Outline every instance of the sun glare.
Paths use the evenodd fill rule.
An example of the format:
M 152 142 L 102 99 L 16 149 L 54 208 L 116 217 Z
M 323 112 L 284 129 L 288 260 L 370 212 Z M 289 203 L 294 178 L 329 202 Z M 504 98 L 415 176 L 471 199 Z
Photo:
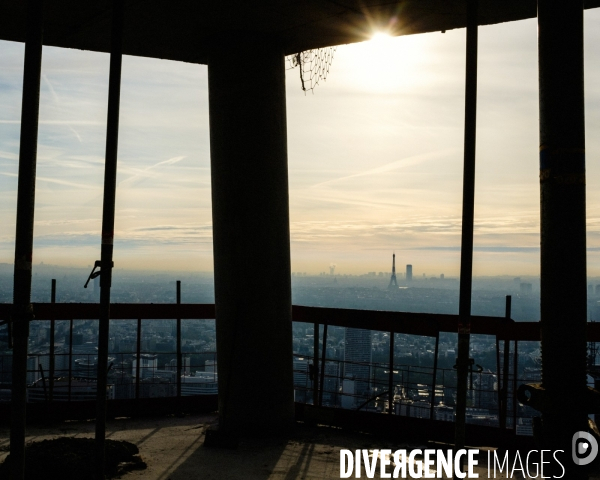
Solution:
M 424 36 L 415 35 L 394 37 L 384 32 L 375 32 L 369 41 L 349 46 L 349 60 L 354 64 L 351 83 L 362 90 L 377 92 L 387 92 L 405 89 L 418 83 L 419 79 L 419 69 L 424 53 Z
M 377 43 L 381 43 L 388 42 L 394 38 L 388 34 L 384 32 L 375 32 L 372 36 L 370 40 L 371 41 Z

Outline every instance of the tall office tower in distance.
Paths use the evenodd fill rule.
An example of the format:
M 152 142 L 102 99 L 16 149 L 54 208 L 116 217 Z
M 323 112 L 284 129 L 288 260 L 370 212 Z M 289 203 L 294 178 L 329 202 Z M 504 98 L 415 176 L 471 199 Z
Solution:
M 394 286 L 398 286 L 396 277 L 395 264 L 395 253 L 393 253 L 393 260 L 392 271 L 390 281 L 388 288 L 392 288 Z
M 411 282 L 412 280 L 412 265 L 408 264 L 410 265 L 406 265 L 406 280 L 407 282 Z
M 370 387 L 370 374 L 372 358 L 372 331 L 364 329 L 346 328 L 345 333 L 344 366 L 344 377 L 354 379 L 355 385 L 355 394 L 361 396 L 356 398 L 356 401 L 361 403 L 367 398 Z

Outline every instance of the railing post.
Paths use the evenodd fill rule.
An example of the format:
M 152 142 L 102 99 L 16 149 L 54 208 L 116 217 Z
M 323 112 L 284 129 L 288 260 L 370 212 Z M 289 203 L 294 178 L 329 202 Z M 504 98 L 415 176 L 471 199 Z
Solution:
M 181 333 L 181 318 L 177 318 L 176 323 L 176 330 L 177 366 L 177 398 L 181 397 L 181 386 L 182 364 L 182 356 Z M 181 305 L 181 281 L 177 280 L 176 285 L 176 301 L 177 305 Z
M 445 394 L 446 396 L 446 386 L 445 377 L 446 369 L 442 369 L 442 383 L 444 395 L 444 403 L 446 399 Z
M 501 413 L 502 423 L 502 429 L 506 429 L 506 425 L 508 409 L 508 389 L 509 367 L 510 344 L 510 340 L 505 338 L 504 343 L 503 361 L 502 390 L 502 409 Z M 507 294 L 506 298 L 505 317 L 510 320 L 511 317 L 511 296 Z
M 388 389 L 388 414 L 393 414 L 393 408 L 394 392 L 393 379 L 394 357 L 394 345 L 395 335 L 393 331 L 390 331 L 390 335 L 389 364 Z
M 137 318 L 137 328 L 136 351 L 136 376 L 135 397 L 136 401 L 139 400 L 140 394 L 140 380 L 141 358 L 141 318 Z
M 432 383 L 432 393 L 430 409 L 430 420 L 434 419 L 434 413 L 435 393 L 437 381 L 438 356 L 439 352 L 439 330 L 436 335 L 434 354 L 433 376 Z
M 320 382 L 319 401 L 318 406 L 322 406 L 323 395 L 324 387 L 324 378 L 325 374 L 326 356 L 327 334 L 328 325 L 326 323 L 324 324 L 323 335 L 322 358 L 320 368 L 321 366 L 320 378 Z
M 499 342 L 498 337 L 496 337 L 497 359 L 498 383 L 499 407 L 499 418 L 500 428 L 505 431 L 506 427 L 507 413 L 508 389 L 509 356 L 510 346 L 510 341 L 505 338 L 504 343 L 503 361 L 502 384 L 500 380 L 499 363 Z M 505 317 L 507 320 L 511 320 L 512 298 L 510 295 L 506 295 L 505 312 Z
M 337 408 L 343 397 L 343 392 L 341 396 L 340 395 L 340 387 L 343 387 L 343 378 L 341 372 L 340 363 L 341 363 L 338 359 L 337 362 L 337 366 L 336 370 L 337 374 L 337 381 L 336 383 L 338 387 L 335 392 L 334 399 L 334 404 Z
M 49 362 L 49 399 L 51 403 L 53 400 L 54 383 L 55 371 L 55 315 L 54 308 L 52 308 L 50 323 Z M 53 307 L 56 302 L 56 279 L 52 279 L 51 284 L 51 303 Z
M 497 379 L 496 386 L 496 392 L 498 411 L 498 425 L 500 429 L 505 429 L 505 423 L 503 426 L 502 415 L 501 417 L 502 405 L 501 383 L 500 360 L 500 351 L 499 353 L 500 343 L 497 333 L 495 338 L 496 352 L 496 375 Z
M 42 382 L 43 389 L 45 402 L 48 402 L 48 394 L 46 386 L 46 381 L 42 364 L 38 362 L 38 366 Z
M 482 384 L 482 376 L 483 372 L 479 372 L 479 381 L 480 379 L 479 388 L 479 395 L 478 408 L 481 408 L 481 402 Z
M 513 404 L 513 428 L 516 433 L 517 411 L 517 387 L 518 377 L 517 379 L 518 373 L 518 342 L 515 338 L 514 343 L 513 380 L 513 394 L 512 398 Z
M 319 395 L 319 357 L 319 323 L 314 322 L 313 333 L 313 359 L 314 375 L 313 386 L 314 384 L 313 393 L 313 405 L 317 406 Z
M 68 357 L 69 357 L 68 380 L 68 401 L 71 402 L 72 380 L 72 365 L 73 359 L 72 361 L 73 341 L 73 319 L 70 319 L 69 338 L 69 352 Z
M 503 405 L 503 411 L 502 413 L 505 423 L 507 419 L 508 389 L 509 365 L 510 344 L 510 340 L 504 340 L 503 377 L 502 381 L 503 385 L 502 389 Z

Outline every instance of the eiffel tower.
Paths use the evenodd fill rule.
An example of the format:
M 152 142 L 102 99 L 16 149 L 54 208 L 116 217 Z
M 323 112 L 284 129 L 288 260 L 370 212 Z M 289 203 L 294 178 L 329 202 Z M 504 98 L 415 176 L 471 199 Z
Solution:
M 396 276 L 395 267 L 395 253 L 393 253 L 393 261 L 392 272 L 389 285 L 388 288 L 392 288 L 394 286 L 398 287 Z

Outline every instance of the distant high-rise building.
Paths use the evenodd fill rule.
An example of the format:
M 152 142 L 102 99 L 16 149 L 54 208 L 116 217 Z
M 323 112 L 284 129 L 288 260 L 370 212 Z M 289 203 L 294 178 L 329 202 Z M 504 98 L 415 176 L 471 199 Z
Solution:
M 410 265 L 406 265 L 406 280 L 407 282 L 411 282 L 412 280 L 412 265 L 408 264 Z
M 293 371 L 294 393 L 294 400 L 300 402 L 307 402 L 307 395 L 312 385 L 312 381 L 310 375 L 310 370 L 312 366 L 309 363 L 309 359 L 305 357 L 293 358 Z
M 217 361 L 215 360 L 205 360 L 205 372 L 217 373 Z M 187 360 L 190 360 L 188 357 Z
M 339 368 L 340 366 L 338 362 L 325 362 L 325 374 L 323 384 L 323 401 L 325 405 L 335 405 L 337 401 L 339 386 Z
M 393 260 L 392 271 L 390 281 L 388 288 L 390 288 L 394 286 L 398 286 L 396 277 L 395 264 L 395 253 L 393 253 Z
M 139 360 L 136 354 L 133 356 L 132 365 L 132 375 L 136 377 L 139 367 L 140 378 L 152 377 L 155 376 L 155 372 L 158 368 L 157 363 L 157 355 L 149 354 L 141 354 Z
M 182 396 L 203 395 L 216 395 L 218 392 L 218 374 L 209 372 L 196 371 L 194 376 L 182 376 L 181 381 L 181 390 Z
M 293 379 L 295 387 L 301 387 L 305 389 L 310 388 L 309 373 L 309 359 L 304 357 L 294 358 L 293 363 Z
M 356 392 L 356 388 L 355 381 L 350 378 L 344 378 L 342 385 L 342 390 L 341 407 L 347 409 L 351 409 L 356 407 L 356 398 L 355 396 Z
M 182 358 L 182 375 L 191 375 L 191 357 L 184 355 Z M 165 364 L 165 370 L 170 371 L 177 372 L 177 359 L 173 359 Z M 208 359 L 205 363 L 205 371 L 216 372 L 216 361 L 213 366 L 209 365 Z
M 355 390 L 358 395 L 363 395 L 370 389 L 370 369 L 372 361 L 372 331 L 364 329 L 346 328 L 345 333 L 344 368 L 344 377 L 354 379 L 355 383 Z
M 520 293 L 524 295 L 530 295 L 532 292 L 532 284 L 530 283 L 521 283 L 520 286 Z

